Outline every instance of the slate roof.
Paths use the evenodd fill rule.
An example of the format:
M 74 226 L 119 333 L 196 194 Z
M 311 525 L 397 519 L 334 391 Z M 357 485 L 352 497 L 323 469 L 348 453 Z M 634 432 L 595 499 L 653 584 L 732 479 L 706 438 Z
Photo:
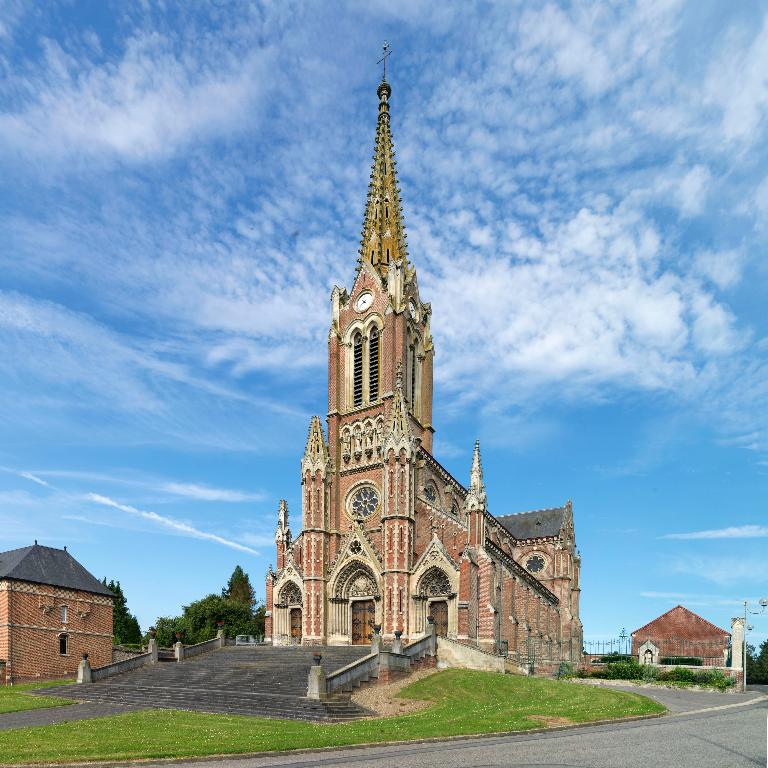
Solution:
M 0 552 L 0 578 L 31 582 L 74 589 L 114 597 L 113 593 L 79 563 L 65 550 L 36 545 L 30 546 L 4 552 Z
M 538 538 L 557 537 L 565 522 L 567 507 L 556 507 L 496 517 L 497 521 L 518 540 Z

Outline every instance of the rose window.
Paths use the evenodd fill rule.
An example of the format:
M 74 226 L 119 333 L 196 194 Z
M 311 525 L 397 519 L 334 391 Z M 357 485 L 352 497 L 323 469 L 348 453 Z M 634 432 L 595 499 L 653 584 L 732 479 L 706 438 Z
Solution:
M 370 486 L 364 486 L 356 491 L 352 497 L 350 506 L 352 514 L 357 517 L 366 518 L 371 516 L 376 510 L 379 503 L 379 497 L 376 489 Z
M 533 573 L 537 573 L 543 570 L 545 565 L 544 559 L 539 555 L 533 555 L 528 559 L 526 563 L 526 567 L 529 571 Z

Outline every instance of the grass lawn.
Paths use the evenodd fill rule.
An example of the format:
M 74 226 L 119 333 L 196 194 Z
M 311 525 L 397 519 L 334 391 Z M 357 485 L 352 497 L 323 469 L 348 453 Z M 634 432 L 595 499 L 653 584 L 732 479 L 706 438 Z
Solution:
M 340 724 L 321 724 L 164 710 L 138 712 L 92 720 L 0 732 L 0 763 L 57 762 L 193 756 L 306 748 L 527 729 L 543 726 L 532 715 L 565 718 L 574 723 L 664 712 L 664 707 L 640 695 L 537 678 L 459 670 L 446 670 L 409 685 L 400 694 L 406 697 L 435 702 L 431 707 L 406 715 Z
M 60 706 L 72 704 L 72 700 L 49 696 L 38 696 L 30 695 L 24 692 L 60 684 L 70 684 L 72 680 L 56 681 L 38 682 L 8 686 L 0 686 L 0 714 L 19 711 Z

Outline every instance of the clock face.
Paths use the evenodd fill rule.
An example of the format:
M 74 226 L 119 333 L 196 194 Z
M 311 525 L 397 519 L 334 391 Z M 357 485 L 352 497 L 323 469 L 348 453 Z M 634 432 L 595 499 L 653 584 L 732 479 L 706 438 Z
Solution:
M 370 517 L 376 510 L 379 503 L 379 497 L 376 489 L 371 486 L 363 486 L 355 492 L 350 501 L 350 509 L 354 517 L 363 518 Z
M 534 555 L 529 557 L 526 563 L 526 567 L 529 571 L 533 573 L 537 573 L 543 570 L 545 563 L 544 559 L 539 555 Z
M 417 319 L 417 309 L 415 303 L 411 300 L 409 303 L 408 307 L 410 315 L 413 320 Z
M 372 294 L 367 292 L 360 295 L 355 303 L 355 307 L 356 311 L 361 312 L 365 311 L 371 306 L 373 302 L 373 298 Z

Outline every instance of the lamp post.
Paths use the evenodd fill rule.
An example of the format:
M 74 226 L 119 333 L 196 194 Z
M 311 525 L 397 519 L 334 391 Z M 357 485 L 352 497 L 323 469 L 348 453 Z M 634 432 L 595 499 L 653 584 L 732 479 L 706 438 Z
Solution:
M 747 633 L 751 628 L 747 625 L 748 618 L 748 614 L 755 615 L 763 614 L 768 606 L 768 598 L 764 598 L 759 600 L 760 611 L 748 611 L 749 605 L 747 600 L 744 601 L 744 621 L 743 644 L 743 683 L 742 690 L 746 693 L 747 681 Z

